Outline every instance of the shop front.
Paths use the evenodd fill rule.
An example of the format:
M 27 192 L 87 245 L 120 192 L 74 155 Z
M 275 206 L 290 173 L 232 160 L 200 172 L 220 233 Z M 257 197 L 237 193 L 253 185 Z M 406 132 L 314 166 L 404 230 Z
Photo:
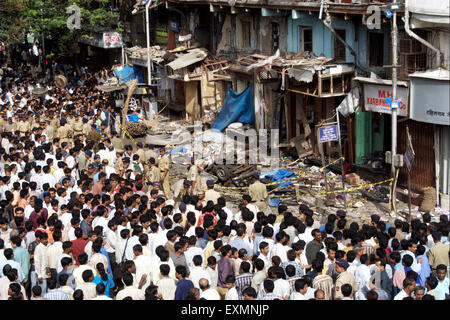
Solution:
M 410 75 L 411 88 L 410 89 L 410 118 L 420 124 L 420 128 L 417 133 L 417 139 L 427 139 L 433 150 L 430 154 L 428 166 L 434 168 L 433 181 L 432 185 L 436 190 L 436 198 L 437 202 L 442 208 L 449 209 L 450 177 L 450 94 L 449 90 L 450 78 L 449 71 L 444 69 L 437 69 L 425 72 L 418 72 Z M 422 154 L 428 151 L 419 149 L 416 153 Z M 425 135 L 431 135 L 431 137 L 425 138 Z M 432 139 L 434 143 L 430 143 Z

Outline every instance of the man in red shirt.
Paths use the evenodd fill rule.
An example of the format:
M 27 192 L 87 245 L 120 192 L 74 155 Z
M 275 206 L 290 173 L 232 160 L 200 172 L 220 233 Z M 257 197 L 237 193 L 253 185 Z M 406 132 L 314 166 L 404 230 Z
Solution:
M 87 245 L 88 241 L 89 240 L 83 239 L 83 233 L 81 228 L 76 228 L 74 232 L 77 239 L 72 241 L 73 249 L 72 254 L 75 260 L 77 266 L 79 266 L 78 256 L 83 253 L 84 253 L 85 246 Z
M 203 223 L 206 215 L 211 215 L 213 218 L 213 225 L 214 227 L 217 223 L 217 219 L 215 214 L 213 202 L 211 200 L 211 202 L 207 204 L 207 205 L 203 210 L 202 215 L 199 217 L 198 222 L 198 226 L 203 226 Z

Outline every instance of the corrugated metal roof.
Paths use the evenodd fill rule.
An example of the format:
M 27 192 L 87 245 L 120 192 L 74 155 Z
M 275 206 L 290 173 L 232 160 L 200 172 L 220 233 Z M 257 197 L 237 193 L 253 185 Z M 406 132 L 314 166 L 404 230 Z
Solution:
M 384 85 L 388 85 L 392 86 L 392 80 L 385 79 L 381 79 L 362 77 L 354 77 L 353 80 L 365 83 L 377 84 Z M 404 81 L 397 81 L 397 85 L 400 86 L 408 87 L 408 82 Z
M 437 69 L 425 71 L 426 72 L 417 72 L 409 75 L 410 77 L 425 78 L 429 79 L 438 80 L 449 81 L 450 79 L 450 71 L 442 68 L 437 68 Z

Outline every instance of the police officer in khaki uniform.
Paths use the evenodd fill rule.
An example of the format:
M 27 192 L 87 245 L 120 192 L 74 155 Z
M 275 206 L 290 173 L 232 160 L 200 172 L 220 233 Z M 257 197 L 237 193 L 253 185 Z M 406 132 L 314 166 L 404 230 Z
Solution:
M 217 204 L 217 200 L 221 197 L 221 194 L 218 192 L 214 190 L 214 181 L 212 180 L 207 180 L 206 184 L 207 186 L 207 191 L 206 189 L 204 200 L 206 204 L 210 200 L 214 202 L 214 204 Z
M 163 191 L 167 198 L 168 199 L 172 199 L 172 192 L 170 186 L 169 178 L 170 174 L 170 163 L 171 161 L 169 156 L 166 152 L 164 147 L 163 146 L 160 150 L 160 152 L 161 158 L 159 164 L 159 168 L 161 172 L 161 182 Z
M 21 138 L 22 137 L 26 136 L 27 132 L 30 131 L 30 126 L 28 120 L 27 122 L 23 115 L 21 115 L 20 118 L 19 122 L 17 124 L 17 129 L 20 133 Z
M 4 130 L 4 126 L 6 122 L 6 114 L 2 114 L 0 118 L 0 132 L 3 132 Z
M 55 131 L 54 127 L 50 125 L 50 119 L 49 121 L 48 119 L 44 121 L 43 130 L 43 135 L 44 133 L 47 137 L 47 141 L 52 143 L 55 136 Z
M 83 125 L 82 128 L 82 132 L 86 138 L 88 136 L 91 130 L 91 127 L 89 123 L 88 124 L 88 119 L 86 118 L 82 118 Z
M 114 164 L 114 168 L 116 172 L 117 173 L 118 173 L 122 170 L 123 166 L 122 159 L 123 157 L 122 152 L 123 154 L 123 150 L 120 150 L 116 149 L 116 155 L 117 159 L 115 163 Z
M 72 129 L 67 124 L 66 119 L 61 119 L 60 122 L 60 126 L 57 130 L 57 136 L 60 140 L 61 143 L 66 142 L 68 142 L 67 143 L 71 141 L 72 133 Z
M 31 130 L 33 130 L 33 128 L 39 128 L 40 126 L 40 115 L 38 114 L 37 113 L 35 117 L 32 117 L 32 123 L 30 129 Z
M 111 131 L 109 127 L 107 126 L 105 122 L 102 122 L 100 128 L 101 133 L 102 135 L 102 139 L 111 138 Z
M 254 202 L 255 200 L 255 205 L 258 207 L 259 211 L 265 212 L 267 210 L 266 199 L 268 195 L 265 185 L 259 181 L 259 175 L 256 171 L 252 176 L 253 180 L 253 184 L 250 185 L 248 189 L 248 193 L 252 199 Z
M 72 125 L 73 133 L 74 131 L 74 136 L 78 135 L 83 134 L 83 123 L 81 119 L 79 114 L 78 113 L 75 115 L 75 119 Z
M 159 164 L 158 159 L 158 155 L 154 150 L 154 146 L 149 144 L 146 144 L 145 147 L 148 150 L 145 150 L 145 159 L 150 159 L 152 156 L 155 160 L 155 164 L 157 165 Z
M 50 124 L 54 129 L 56 135 L 57 137 L 57 129 L 59 128 L 60 124 L 59 120 L 58 122 L 58 117 L 55 116 L 54 112 L 52 112 L 50 113 L 51 121 L 50 119 Z
M 16 131 L 16 124 L 11 117 L 10 117 L 6 123 L 5 122 L 4 128 L 4 132 L 11 132 L 11 133 Z
M 194 159 L 192 157 L 190 166 L 187 177 L 192 183 L 190 194 L 193 195 L 197 195 L 201 188 L 202 188 L 201 183 L 201 179 L 200 172 L 202 171 L 202 167 L 195 164 Z
M 147 181 L 149 186 L 153 185 L 154 182 L 159 182 L 161 179 L 161 173 L 160 169 L 156 166 L 155 161 L 156 163 L 155 158 L 151 157 L 148 162 L 150 167 L 150 168 L 146 175 Z
M 144 165 L 146 161 L 145 155 L 145 151 L 143 149 L 143 144 L 142 142 L 138 142 L 136 145 L 135 155 L 136 153 L 139 157 L 139 159 L 140 163 Z
M 111 144 L 113 145 L 115 150 L 121 152 L 119 153 L 123 153 L 124 149 L 124 145 L 122 140 L 119 137 L 117 133 L 118 132 L 113 132 L 111 140 Z

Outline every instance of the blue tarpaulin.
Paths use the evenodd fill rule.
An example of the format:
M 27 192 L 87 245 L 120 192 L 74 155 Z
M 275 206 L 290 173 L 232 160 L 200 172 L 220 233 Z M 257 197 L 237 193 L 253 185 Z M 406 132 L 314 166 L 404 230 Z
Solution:
M 275 182 L 286 180 L 292 178 L 293 178 L 297 175 L 293 172 L 285 169 L 279 169 L 279 170 L 271 172 L 266 173 L 263 175 L 267 178 L 268 177 L 272 177 L 270 181 Z M 290 185 L 292 181 L 288 181 L 280 184 L 276 187 L 286 187 Z
M 139 122 L 139 118 L 137 114 L 131 114 L 127 116 L 127 120 L 130 122 Z
M 218 116 L 212 124 L 212 128 L 222 131 L 226 129 L 231 123 L 238 122 L 246 124 L 254 124 L 255 120 L 254 109 L 254 102 L 253 91 L 252 86 L 248 85 L 246 89 L 242 93 L 234 92 L 231 87 L 228 90 L 224 103 L 220 112 Z
M 113 69 L 116 76 L 119 80 L 120 82 L 124 83 L 128 82 L 137 78 L 139 83 L 143 83 L 144 82 L 141 68 L 138 66 L 125 65 L 122 70 Z

